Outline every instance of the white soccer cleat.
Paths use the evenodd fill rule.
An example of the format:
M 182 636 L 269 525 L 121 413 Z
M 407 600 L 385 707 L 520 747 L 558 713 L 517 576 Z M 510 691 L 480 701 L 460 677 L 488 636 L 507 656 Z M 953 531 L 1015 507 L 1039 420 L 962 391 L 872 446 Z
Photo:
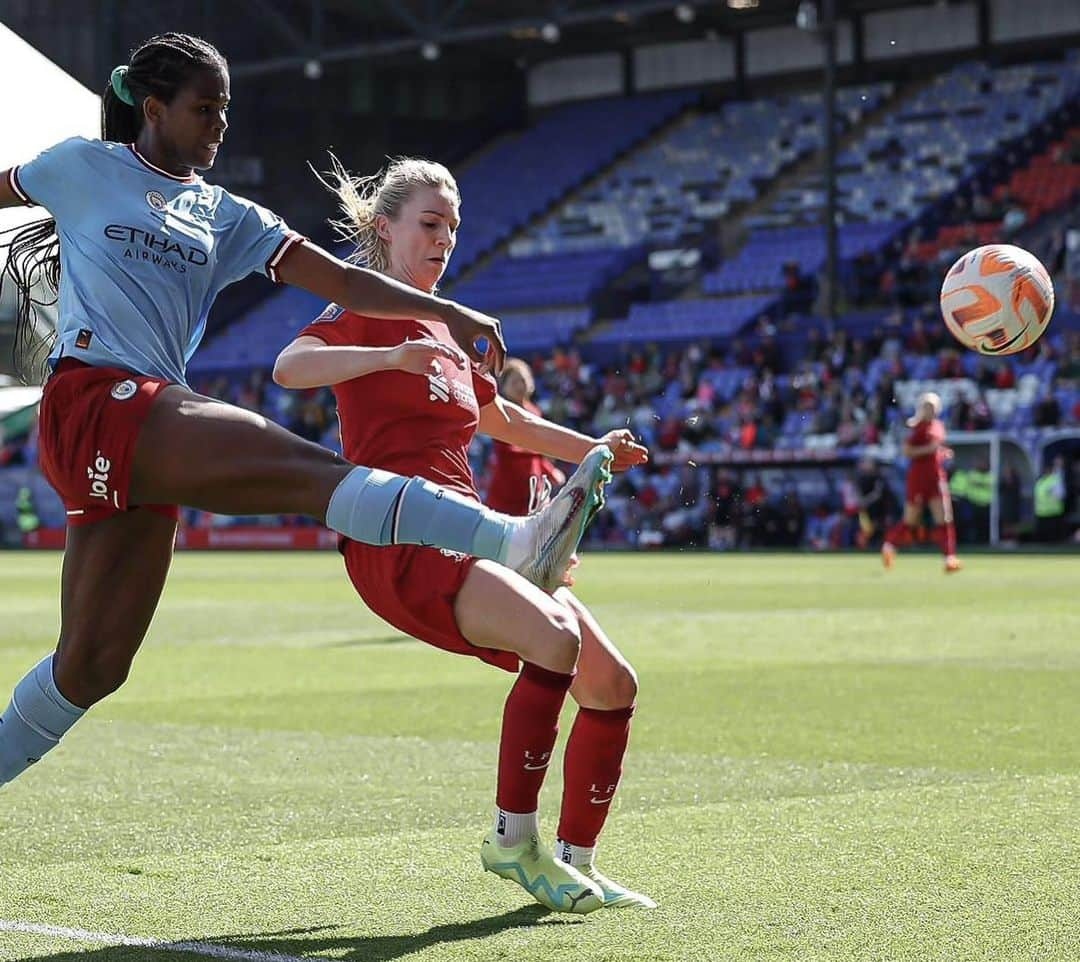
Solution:
M 598 886 L 602 892 L 605 908 L 631 908 L 654 909 L 658 907 L 656 901 L 645 895 L 631 890 L 607 877 L 597 870 L 594 864 L 590 864 L 583 866 L 577 866 L 578 870 L 587 878 Z
M 554 591 L 559 587 L 588 525 L 605 503 L 604 488 L 612 479 L 611 465 L 615 457 L 606 445 L 598 445 L 592 448 L 558 494 L 540 511 L 528 518 L 524 526 L 530 530 L 531 552 L 524 562 L 514 567 L 517 572 L 546 591 Z

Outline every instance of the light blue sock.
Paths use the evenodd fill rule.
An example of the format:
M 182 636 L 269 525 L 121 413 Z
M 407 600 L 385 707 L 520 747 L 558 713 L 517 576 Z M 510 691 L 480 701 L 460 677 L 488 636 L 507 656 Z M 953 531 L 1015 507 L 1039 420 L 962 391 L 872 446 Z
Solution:
M 86 711 L 71 703 L 57 690 L 52 671 L 53 655 L 50 654 L 19 682 L 14 691 L 11 703 L 0 719 L 0 785 L 12 780 L 56 746 L 62 737 Z
M 374 545 L 413 544 L 437 547 L 502 562 L 506 559 L 514 522 L 474 501 L 420 478 L 406 478 L 383 470 L 357 466 L 342 481 L 332 495 L 326 514 L 327 526 L 356 541 Z

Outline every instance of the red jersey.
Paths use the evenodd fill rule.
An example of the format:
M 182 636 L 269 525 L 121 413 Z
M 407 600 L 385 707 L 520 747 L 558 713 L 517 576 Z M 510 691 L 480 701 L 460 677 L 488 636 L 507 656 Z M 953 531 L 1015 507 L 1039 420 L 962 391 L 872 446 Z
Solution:
M 944 458 L 940 445 L 944 442 L 946 435 L 946 430 L 942 420 L 936 419 L 930 422 L 921 421 L 912 428 L 907 438 L 907 443 L 913 447 L 920 447 L 932 442 L 938 442 L 939 447 L 929 454 L 911 459 L 910 472 L 937 476 L 943 469 Z
M 343 454 L 352 463 L 418 476 L 479 500 L 468 458 L 468 448 L 478 426 L 480 409 L 494 400 L 497 388 L 492 378 L 473 367 L 461 371 L 450 359 L 438 358 L 427 376 L 395 370 L 374 372 L 333 386 L 340 422 Z M 297 336 L 313 336 L 332 346 L 394 347 L 406 340 L 429 338 L 457 347 L 445 323 L 419 320 L 392 320 L 363 317 L 332 304 Z
M 521 447 L 495 440 L 490 463 L 490 474 L 485 502 L 488 506 L 497 511 L 516 516 L 526 515 L 538 506 L 537 499 L 544 489 L 545 479 L 549 479 L 553 485 L 557 474 L 554 464 L 542 455 Z M 538 415 L 542 413 L 538 407 L 526 399 L 522 406 L 531 413 Z

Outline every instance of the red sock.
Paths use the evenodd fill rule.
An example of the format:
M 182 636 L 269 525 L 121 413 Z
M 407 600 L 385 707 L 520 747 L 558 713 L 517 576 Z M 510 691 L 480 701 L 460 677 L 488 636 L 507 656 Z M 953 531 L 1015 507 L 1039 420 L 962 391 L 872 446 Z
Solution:
M 589 848 L 595 845 L 606 818 L 622 772 L 622 763 L 628 742 L 634 706 L 621 709 L 606 710 L 579 708 L 567 745 L 564 763 L 564 790 L 558 834 L 558 838 L 573 845 Z
M 903 547 L 911 545 L 913 540 L 913 532 L 910 526 L 901 521 L 893 525 L 886 534 L 884 541 L 896 547 Z
M 537 811 L 539 793 L 550 761 L 558 730 L 559 714 L 574 675 L 548 671 L 533 664 L 525 663 L 505 703 L 500 747 L 496 805 L 505 811 L 522 814 Z
M 956 554 L 956 539 L 955 526 L 953 521 L 941 526 L 936 526 L 933 530 L 933 535 L 935 543 L 940 547 L 944 555 L 948 557 Z

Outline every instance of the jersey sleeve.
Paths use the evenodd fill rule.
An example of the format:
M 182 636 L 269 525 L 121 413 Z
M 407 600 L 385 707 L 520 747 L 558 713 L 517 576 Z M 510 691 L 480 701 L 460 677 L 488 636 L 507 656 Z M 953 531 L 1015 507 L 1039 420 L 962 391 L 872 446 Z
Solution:
M 309 336 L 317 338 L 332 346 L 354 346 L 363 344 L 363 332 L 358 318 L 336 304 L 330 303 L 318 317 L 299 332 L 296 337 Z
M 490 374 L 481 371 L 474 363 L 472 369 L 472 376 L 474 392 L 477 400 L 478 407 L 482 409 L 493 402 L 497 393 L 497 385 L 494 379 Z
M 94 142 L 81 137 L 72 137 L 43 151 L 27 163 L 11 168 L 9 175 L 9 186 L 25 204 L 45 207 L 60 222 L 86 204 L 90 190 L 88 156 Z
M 935 420 L 930 426 L 927 432 L 927 443 L 931 442 L 944 443 L 946 434 L 945 426 L 943 422 L 939 420 Z
M 226 235 L 221 242 L 218 255 L 218 269 L 222 276 L 222 286 L 256 272 L 262 273 L 275 283 L 281 283 L 276 270 L 288 250 L 307 239 L 293 230 L 276 214 L 268 209 L 246 199 L 224 192 L 218 211 L 224 223 Z

